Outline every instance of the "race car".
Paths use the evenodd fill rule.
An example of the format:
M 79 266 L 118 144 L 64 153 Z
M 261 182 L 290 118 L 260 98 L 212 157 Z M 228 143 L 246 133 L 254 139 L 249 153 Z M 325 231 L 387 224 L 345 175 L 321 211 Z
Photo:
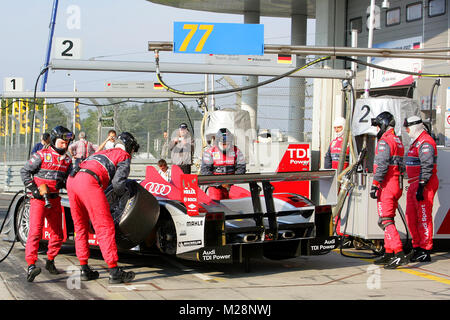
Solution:
M 251 257 L 264 257 L 270 259 L 285 259 L 305 255 L 323 254 L 336 248 L 338 242 L 336 237 L 332 235 L 331 207 L 336 201 L 336 170 L 305 171 L 245 174 L 241 175 L 201 176 L 184 174 L 178 166 L 172 165 L 172 180 L 168 182 L 160 176 L 153 166 L 147 166 L 145 179 L 141 181 L 127 180 L 127 192 L 118 196 L 110 187 L 105 190 L 116 227 L 116 240 L 118 248 L 122 250 L 138 250 L 144 253 L 155 247 L 162 253 L 189 260 L 216 263 L 247 263 Z M 26 194 L 20 192 L 13 200 L 10 206 L 10 214 L 14 214 L 17 238 L 25 245 L 28 231 L 29 202 Z M 63 197 L 61 202 L 63 219 L 64 241 L 74 241 L 74 231 L 68 198 Z M 202 188 L 223 184 L 230 186 L 230 199 L 213 201 Z M 310 181 L 317 181 L 317 190 L 325 200 L 323 205 L 316 205 L 301 193 L 310 194 Z M 89 236 L 89 243 L 93 246 L 99 246 L 93 228 Z M 44 240 L 49 238 L 49 231 L 44 227 L 43 234 Z

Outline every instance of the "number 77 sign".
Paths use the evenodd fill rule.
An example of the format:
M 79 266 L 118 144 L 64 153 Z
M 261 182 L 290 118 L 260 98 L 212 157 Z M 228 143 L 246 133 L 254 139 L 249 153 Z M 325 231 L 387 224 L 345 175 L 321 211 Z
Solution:
M 176 53 L 190 53 L 213 54 L 242 55 L 264 55 L 264 25 L 260 24 L 215 23 L 187 22 L 174 22 L 174 34 L 173 51 Z

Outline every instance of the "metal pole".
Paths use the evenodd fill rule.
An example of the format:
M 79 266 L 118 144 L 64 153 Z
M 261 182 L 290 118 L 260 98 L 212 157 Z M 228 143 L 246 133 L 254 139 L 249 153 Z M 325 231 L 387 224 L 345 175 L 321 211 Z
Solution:
M 213 95 L 211 95 L 211 110 L 214 111 L 215 109 L 215 96 Z M 214 74 L 209 75 L 211 76 L 211 91 L 214 91 Z
M 73 115 L 73 126 L 72 124 L 73 129 L 72 131 L 75 135 L 76 129 L 76 108 L 77 100 L 78 99 L 74 98 Z M 77 91 L 76 86 L 76 80 L 74 80 L 74 92 L 76 92 Z
M 358 30 L 356 29 L 352 29 L 351 34 L 351 42 L 352 48 L 356 48 L 358 45 Z M 351 65 L 351 69 L 354 73 L 356 76 L 357 70 L 357 64 L 356 62 L 352 62 Z M 351 81 L 352 87 L 355 88 L 356 82 L 355 78 L 354 77 Z M 356 59 L 356 56 L 352 56 L 352 58 Z
M 169 142 L 171 138 L 171 134 L 169 130 L 170 126 L 170 110 L 172 106 L 173 102 L 173 99 L 170 99 L 168 102 L 167 119 L 167 131 Z
M 45 59 L 45 63 L 44 67 L 47 67 L 50 61 L 50 57 L 52 49 L 53 34 L 55 30 L 56 16 L 56 14 L 58 10 L 58 0 L 53 0 L 53 4 L 52 15 L 49 28 L 50 28 L 50 33 L 48 37 L 47 54 L 46 58 Z M 44 74 L 44 79 L 42 80 L 42 84 L 41 91 L 45 91 L 45 88 L 47 85 L 48 69 Z
M 370 7 L 369 25 L 368 42 L 368 48 L 372 48 L 373 38 L 374 20 L 375 0 L 371 0 Z M 364 92 L 364 96 L 365 98 L 369 98 L 370 83 L 370 69 L 367 65 L 366 69 L 365 88 Z M 371 58 L 369 55 L 367 58 L 367 62 L 371 64 Z

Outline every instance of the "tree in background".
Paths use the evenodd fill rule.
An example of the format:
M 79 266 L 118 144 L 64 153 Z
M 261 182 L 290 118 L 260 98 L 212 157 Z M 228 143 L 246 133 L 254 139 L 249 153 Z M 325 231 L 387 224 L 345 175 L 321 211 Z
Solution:
M 149 101 L 141 104 L 120 105 L 118 108 L 117 117 L 116 132 L 127 131 L 133 134 L 139 142 L 141 147 L 140 152 L 146 152 L 148 140 L 146 135 L 150 134 L 150 143 L 149 150 L 156 158 L 158 154 L 154 149 L 154 139 L 162 139 L 163 133 L 167 128 L 167 114 L 168 102 L 159 102 Z M 91 142 L 97 143 L 98 118 L 98 114 L 97 110 L 88 110 L 88 116 L 82 120 L 82 130 L 86 132 Z M 190 124 L 186 112 L 181 104 L 174 100 L 173 105 L 170 111 L 170 131 L 178 128 L 179 124 L 183 122 Z M 202 119 L 203 114 L 192 107 L 186 107 L 193 126 L 194 122 Z M 112 117 L 114 112 L 114 107 L 110 106 L 105 106 L 103 112 L 103 117 Z M 101 124 L 107 128 L 114 125 L 112 121 L 107 121 Z

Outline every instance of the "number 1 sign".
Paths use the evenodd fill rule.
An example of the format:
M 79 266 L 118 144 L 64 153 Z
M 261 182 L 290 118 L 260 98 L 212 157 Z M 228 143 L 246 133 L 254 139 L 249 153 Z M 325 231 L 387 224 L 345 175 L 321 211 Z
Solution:
M 23 91 L 24 83 L 23 78 L 19 77 L 8 77 L 4 78 L 3 90 L 6 91 Z

